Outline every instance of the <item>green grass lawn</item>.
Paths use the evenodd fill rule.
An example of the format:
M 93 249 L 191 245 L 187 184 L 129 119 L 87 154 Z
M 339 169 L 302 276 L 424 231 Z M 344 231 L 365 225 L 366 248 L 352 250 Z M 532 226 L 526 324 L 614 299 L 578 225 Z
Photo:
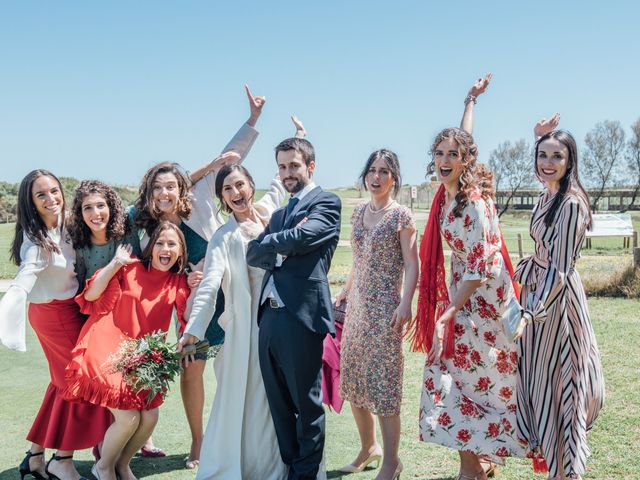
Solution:
M 638 347 L 640 340 L 639 300 L 595 299 L 589 301 L 592 317 L 602 353 L 607 389 L 607 403 L 590 437 L 592 454 L 586 479 L 640 479 L 640 356 Z M 0 348 L 0 480 L 14 479 L 18 476 L 17 467 L 28 445 L 24 438 L 37 411 L 48 381 L 48 370 L 40 347 L 33 333 L 29 329 L 28 340 L 29 350 L 25 355 Z M 457 454 L 451 450 L 417 441 L 417 417 L 424 355 L 407 352 L 402 420 L 401 456 L 406 469 L 403 478 L 452 480 L 457 472 Z M 161 410 L 161 418 L 154 436 L 156 443 L 167 451 L 170 456 L 158 460 L 135 458 L 132 469 L 142 478 L 192 479 L 195 473 L 183 469 L 183 459 L 189 450 L 189 434 L 177 386 Z M 353 460 L 358 450 L 358 436 L 348 405 L 340 416 L 329 412 L 327 430 L 327 466 L 330 478 L 343 478 L 335 469 Z M 594 239 L 592 250 L 584 250 L 578 268 L 586 282 L 599 279 L 627 266 L 631 261 L 630 249 L 622 249 L 622 239 Z M 505 237 L 512 255 L 517 261 L 517 233 L 523 234 L 525 254 L 533 252 L 533 244 L 528 235 L 528 216 L 507 214 L 501 220 Z M 330 279 L 334 287 L 344 282 L 353 262 L 349 246 L 339 246 L 333 260 Z M 13 236 L 14 225 L 0 224 L 0 278 L 12 278 L 17 268 L 8 261 L 8 249 Z M 343 200 L 343 213 L 341 239 L 348 241 L 350 234 L 350 217 L 354 207 L 361 201 L 354 190 L 338 191 Z M 545 478 L 533 474 L 528 461 L 511 459 L 499 475 L 501 479 Z M 205 410 L 208 415 L 215 385 L 212 366 L 208 366 L 205 379 L 208 395 Z M 88 476 L 92 462 L 88 450 L 76 453 L 80 472 Z M 416 210 L 418 232 L 422 232 L 426 221 L 426 211 Z M 371 479 L 375 477 L 375 470 L 344 478 Z M 633 214 L 635 228 L 640 231 L 640 215 Z
M 589 438 L 592 454 L 586 479 L 639 479 L 640 463 L 638 447 L 640 443 L 640 396 L 639 366 L 640 322 L 637 312 L 640 308 L 640 302 L 633 300 L 591 299 L 589 306 L 601 350 L 605 373 L 607 396 L 606 404 Z M 24 438 L 38 408 L 48 381 L 47 365 L 35 335 L 29 329 L 27 353 L 17 353 L 0 348 L 0 480 L 15 479 L 18 475 L 17 466 L 28 446 Z M 417 442 L 417 419 L 424 355 L 407 352 L 405 374 L 400 455 L 405 466 L 403 478 L 426 479 L 453 479 L 457 470 L 457 454 L 447 448 Z M 189 435 L 177 385 L 161 409 L 161 418 L 154 435 L 156 443 L 168 452 L 168 457 L 156 460 L 136 458 L 133 463 L 134 472 L 141 478 L 168 479 L 192 479 L 195 473 L 183 469 L 183 459 L 189 449 Z M 348 405 L 340 415 L 328 413 L 326 452 L 329 478 L 373 479 L 375 470 L 344 477 L 334 471 L 339 467 L 352 461 L 358 450 L 358 436 Z M 511 458 L 498 477 L 505 480 L 544 479 L 543 475 L 534 475 L 528 461 Z M 80 473 L 89 476 L 92 458 L 88 450 L 76 453 Z M 206 415 L 208 414 L 215 386 L 212 366 L 208 366 L 206 375 L 207 397 Z
M 582 253 L 584 257 L 593 257 L 600 256 L 608 258 L 603 261 L 591 258 L 583 263 L 588 270 L 611 264 L 618 267 L 627 260 L 631 259 L 631 249 L 623 247 L 623 242 L 621 238 L 597 238 L 592 240 L 593 248 L 588 250 L 584 249 Z M 518 257 L 518 234 L 522 235 L 523 250 L 525 255 L 533 253 L 534 244 L 528 233 L 529 223 L 529 212 L 518 212 L 505 214 L 501 219 L 501 224 L 506 244 L 512 257 L 517 263 Z M 361 198 L 355 189 L 340 189 L 335 192 L 340 196 L 343 202 L 341 230 L 340 240 L 349 243 L 351 232 L 350 220 L 354 207 L 368 198 L 365 192 Z M 13 237 L 15 228 L 15 224 L 0 224 L 0 279 L 13 278 L 17 270 L 16 266 L 9 261 L 9 250 Z M 344 281 L 345 275 L 345 265 L 350 265 L 350 247 L 340 247 L 333 263 L 337 268 L 332 268 L 331 279 L 332 283 L 340 283 Z M 423 208 L 414 210 L 418 233 L 420 238 L 426 224 L 428 211 Z M 635 230 L 640 232 L 640 212 L 631 212 Z M 255 198 L 260 198 L 265 191 L 258 191 Z M 445 244 L 445 250 L 449 249 Z

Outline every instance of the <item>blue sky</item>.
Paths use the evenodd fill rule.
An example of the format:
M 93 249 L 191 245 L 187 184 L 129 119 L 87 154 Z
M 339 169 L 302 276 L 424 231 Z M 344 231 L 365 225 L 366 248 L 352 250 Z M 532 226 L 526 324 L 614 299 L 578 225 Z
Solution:
M 502 140 L 530 139 L 532 126 L 539 117 L 562 112 L 562 127 L 572 131 L 582 145 L 586 133 L 597 121 L 619 119 L 626 128 L 640 116 L 640 45 L 637 22 L 640 11 L 637 2 L 514 2 L 350 1 L 296 2 L 185 2 L 154 1 L 118 2 L 3 2 L 0 8 L 0 158 L 3 180 L 18 181 L 32 168 L 47 168 L 62 176 L 97 178 L 113 183 L 136 185 L 147 168 L 157 162 L 172 159 L 190 170 L 214 157 L 249 114 L 243 87 L 246 81 L 255 94 L 267 95 L 267 104 L 257 129 L 262 133 L 246 163 L 259 185 L 266 185 L 275 170 L 273 146 L 294 132 L 289 117 L 294 112 L 305 124 L 317 153 L 316 182 L 328 187 L 352 185 L 370 152 L 384 146 L 399 153 L 405 183 L 415 184 L 423 182 L 428 146 L 439 129 L 459 124 L 465 94 L 474 79 L 490 70 L 495 75 L 490 89 L 477 103 L 475 137 L 483 160 Z

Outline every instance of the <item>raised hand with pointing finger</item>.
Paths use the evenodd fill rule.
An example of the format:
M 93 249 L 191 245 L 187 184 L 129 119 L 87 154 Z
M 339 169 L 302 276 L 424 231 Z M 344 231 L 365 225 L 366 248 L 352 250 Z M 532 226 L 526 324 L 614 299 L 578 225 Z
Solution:
M 245 90 L 249 101 L 250 111 L 250 116 L 247 122 L 251 127 L 255 127 L 256 123 L 262 112 L 262 108 L 266 102 L 266 98 L 263 96 L 253 96 L 248 86 L 245 83 Z

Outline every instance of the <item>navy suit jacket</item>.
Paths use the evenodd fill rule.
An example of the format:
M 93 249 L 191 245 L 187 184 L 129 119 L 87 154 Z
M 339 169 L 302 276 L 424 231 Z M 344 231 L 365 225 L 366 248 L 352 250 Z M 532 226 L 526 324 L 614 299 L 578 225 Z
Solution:
M 285 207 L 274 212 L 265 230 L 259 237 L 248 244 L 247 253 L 247 264 L 266 270 L 261 292 L 263 292 L 268 280 L 272 275 L 278 293 L 290 314 L 312 331 L 320 334 L 335 333 L 332 311 L 331 298 L 327 277 L 333 255 L 338 243 L 340 232 L 341 201 L 335 194 L 323 191 L 320 187 L 316 187 L 299 202 L 285 223 Z M 277 253 L 287 257 L 280 267 L 275 267 Z M 297 226 L 305 217 L 307 222 Z

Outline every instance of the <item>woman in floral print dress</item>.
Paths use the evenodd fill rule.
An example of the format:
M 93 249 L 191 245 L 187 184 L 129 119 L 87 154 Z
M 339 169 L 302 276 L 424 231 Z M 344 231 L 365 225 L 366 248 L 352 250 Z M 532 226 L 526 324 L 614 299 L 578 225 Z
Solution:
M 517 346 L 503 330 L 501 317 L 515 294 L 509 271 L 510 264 L 503 249 L 497 214 L 493 201 L 492 175 L 476 162 L 477 148 L 470 134 L 460 129 L 444 129 L 436 138 L 431 151 L 434 159 L 429 168 L 436 172 L 442 183 L 436 195 L 421 248 L 422 271 L 417 328 L 413 345 L 428 351 L 429 355 L 425 368 L 419 420 L 421 440 L 446 446 L 459 451 L 461 463 L 459 479 L 486 479 L 486 474 L 480 462 L 480 456 L 491 458 L 495 463 L 502 463 L 504 457 L 525 454 L 516 436 L 516 416 Z M 441 236 L 451 248 L 451 282 L 447 291 L 445 285 Z
M 401 185 L 400 169 L 396 153 L 383 149 L 371 154 L 360 177 L 366 189 L 371 192 L 371 200 L 356 207 L 353 213 L 351 242 L 353 250 L 354 264 L 346 286 L 336 300 L 339 304 L 347 295 L 348 303 L 341 344 L 341 363 L 340 396 L 350 403 L 361 441 L 361 449 L 354 462 L 343 467 L 341 471 L 351 473 L 361 471 L 371 462 L 382 460 L 382 466 L 376 479 L 395 479 L 403 469 L 398 456 L 400 433 L 400 409 L 402 397 L 403 362 L 402 340 L 405 327 L 411 319 L 411 304 L 418 278 L 418 261 L 415 224 L 409 209 L 396 203 L 394 199 Z M 374 415 L 378 417 L 382 430 L 384 454 L 376 439 Z

